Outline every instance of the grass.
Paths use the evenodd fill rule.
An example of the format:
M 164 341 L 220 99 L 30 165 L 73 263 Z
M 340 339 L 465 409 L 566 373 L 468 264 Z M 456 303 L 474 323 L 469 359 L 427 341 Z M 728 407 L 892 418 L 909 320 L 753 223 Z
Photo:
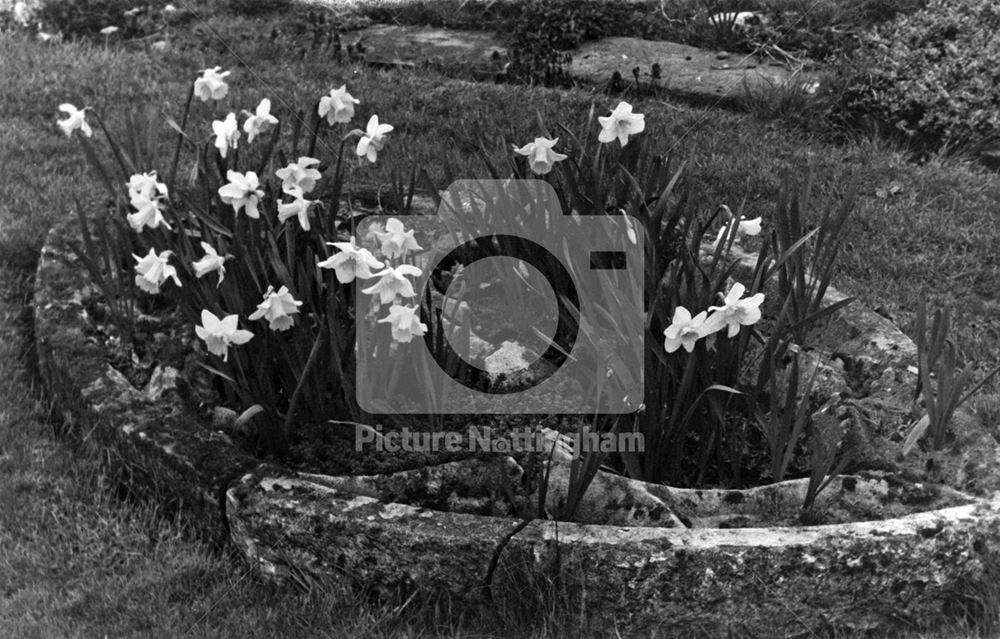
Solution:
M 0 342 L 0 392 L 5 408 L 0 414 L 0 561 L 3 598 L 0 636 L 359 636 L 469 636 L 483 626 L 506 632 L 494 618 L 461 615 L 427 602 L 400 611 L 365 603 L 333 585 L 304 594 L 274 589 L 258 582 L 226 554 L 187 537 L 178 523 L 163 519 L 152 505 L 122 503 L 110 496 L 115 483 L 95 452 L 52 442 L 44 405 L 24 364 L 27 328 L 22 320 L 14 337 Z M 374 112 L 396 126 L 384 156 L 426 168 L 437 185 L 444 187 L 446 163 L 463 177 L 484 176 L 468 131 L 480 131 L 492 156 L 508 154 L 502 135 L 520 143 L 537 134 L 536 113 L 547 122 L 581 123 L 593 101 L 601 111 L 613 107 L 616 100 L 578 90 L 570 92 L 468 83 L 428 71 L 417 74 L 336 65 L 320 56 L 246 35 L 262 27 L 255 20 L 214 13 L 199 25 L 203 35 L 177 34 L 175 52 L 158 57 L 85 43 L 46 47 L 14 34 L 0 34 L 0 76 L 11 82 L 0 100 L 0 241 L 6 302 L 18 311 L 25 304 L 31 270 L 48 225 L 67 214 L 75 197 L 94 203 L 101 197 L 76 144 L 62 136 L 55 124 L 58 103 L 95 106 L 113 123 L 126 105 L 158 104 L 178 118 L 190 79 L 202 68 L 218 65 L 234 69 L 231 108 L 248 108 L 267 95 L 298 108 L 345 81 L 361 100 L 357 122 Z M 844 248 L 839 286 L 910 330 L 918 298 L 928 296 L 931 306 L 954 306 L 957 343 L 985 363 L 1000 360 L 1000 261 L 995 257 L 1000 231 L 990 213 L 1000 193 L 995 176 L 957 157 L 938 157 L 918 166 L 907 162 L 905 151 L 862 136 L 836 147 L 777 121 L 657 100 L 635 101 L 636 111 L 647 114 L 647 134 L 659 149 L 688 164 L 687 180 L 706 213 L 722 202 L 768 221 L 783 171 L 815 166 L 819 198 L 839 198 L 851 178 L 858 179 L 860 195 Z M 512 636 L 578 636 L 582 631 L 546 608 L 529 614 L 522 611 L 505 634 Z M 353 166 L 351 179 L 384 184 L 391 177 L 382 163 L 376 168 Z M 974 630 L 957 622 L 940 632 L 913 636 L 967 637 Z M 1000 598 L 994 591 L 974 595 L 995 608 Z M 987 394 L 981 407 L 995 411 L 996 398 Z

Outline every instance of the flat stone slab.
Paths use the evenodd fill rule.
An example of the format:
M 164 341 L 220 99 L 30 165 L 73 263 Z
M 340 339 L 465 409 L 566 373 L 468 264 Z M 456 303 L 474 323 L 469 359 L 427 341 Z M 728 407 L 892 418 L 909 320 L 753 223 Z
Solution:
M 345 41 L 356 46 L 359 42 L 362 48 L 360 53 L 366 63 L 384 66 L 412 67 L 433 66 L 449 68 L 462 68 L 475 72 L 489 73 L 501 71 L 506 57 L 506 49 L 497 38 L 486 32 L 426 27 L 388 25 L 373 25 L 346 37 Z
M 651 88 L 669 94 L 708 103 L 731 103 L 750 93 L 790 84 L 801 90 L 814 90 L 822 75 L 815 72 L 796 72 L 779 63 L 758 60 L 755 56 L 711 51 L 667 41 L 653 41 L 627 37 L 614 37 L 586 43 L 571 52 L 572 60 L 567 69 L 571 78 L 589 86 L 607 87 L 614 73 L 618 72 L 626 83 L 634 82 L 633 69 L 639 67 L 643 89 Z M 469 71 L 478 79 L 494 79 L 501 76 L 508 60 L 506 47 L 498 37 L 486 32 L 416 26 L 373 25 L 344 38 L 351 54 L 372 65 L 419 68 L 427 65 Z M 653 65 L 659 65 L 659 79 L 652 79 Z
M 646 40 L 628 37 L 613 37 L 585 43 L 573 52 L 569 71 L 571 77 L 596 85 L 609 82 L 614 73 L 618 72 L 626 82 L 634 80 L 633 71 L 637 66 L 644 86 L 659 86 L 667 93 L 698 100 L 729 102 L 737 100 L 748 93 L 793 84 L 805 93 L 807 88 L 813 91 L 821 76 L 814 72 L 795 73 L 785 65 L 769 61 L 760 61 L 753 55 L 710 51 L 672 42 Z M 660 66 L 660 80 L 653 80 L 650 75 L 655 64 Z

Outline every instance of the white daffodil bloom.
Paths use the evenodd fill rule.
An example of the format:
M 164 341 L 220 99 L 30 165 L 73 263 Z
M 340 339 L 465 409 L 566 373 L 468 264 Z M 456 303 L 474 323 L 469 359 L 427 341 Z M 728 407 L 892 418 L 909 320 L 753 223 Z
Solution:
M 322 118 L 327 118 L 329 124 L 333 125 L 337 123 L 348 123 L 354 116 L 354 105 L 361 103 L 346 91 L 346 84 L 337 89 L 331 90 L 329 94 L 321 98 L 318 107 L 318 115 Z
M 365 134 L 359 140 L 356 152 L 359 157 L 365 157 L 372 163 L 376 162 L 378 152 L 382 150 L 386 141 L 385 136 L 395 128 L 391 125 L 385 124 L 380 124 L 377 115 L 372 115 L 367 125 Z
M 552 139 L 541 137 L 536 137 L 533 142 L 527 144 L 520 148 L 514 147 L 514 152 L 529 157 L 529 164 L 532 172 L 539 175 L 543 175 L 549 173 L 553 169 L 554 163 L 564 160 L 568 156 L 553 151 L 553 147 L 558 143 L 558 138 Z
M 621 101 L 609 116 L 598 118 L 602 130 L 597 140 L 602 143 L 609 143 L 617 139 L 623 148 L 627 143 L 629 137 L 643 131 L 645 127 L 644 114 L 633 114 L 631 104 Z
M 267 131 L 278 123 L 278 119 L 270 113 L 271 103 L 269 99 L 264 98 L 258 105 L 254 114 L 243 111 L 250 116 L 244 123 L 243 130 L 247 135 L 247 142 L 252 143 L 255 137 Z
M 145 228 L 156 228 L 161 224 L 169 229 L 171 228 L 162 215 L 162 207 L 160 199 L 153 199 L 143 194 L 137 193 L 133 193 L 130 200 L 131 205 L 137 211 L 126 216 L 128 222 L 135 232 L 140 232 Z
M 238 329 L 238 316 L 234 314 L 227 316 L 220 320 L 217 316 L 207 310 L 203 310 L 201 314 L 202 325 L 195 327 L 197 336 L 205 342 L 209 352 L 222 357 L 224 361 L 228 361 L 228 349 L 231 344 L 242 345 L 253 339 L 253 332 L 246 330 Z
M 363 294 L 371 294 L 379 297 L 380 304 L 387 304 L 393 302 L 397 295 L 403 297 L 415 297 L 414 289 L 412 284 L 406 276 L 419 276 L 423 273 L 421 269 L 412 265 L 404 264 L 394 268 L 388 267 L 372 276 L 380 278 L 378 282 L 372 286 L 362 290 Z
M 177 274 L 175 267 L 168 264 L 169 257 L 172 255 L 172 251 L 167 250 L 157 255 L 155 249 L 151 248 L 148 255 L 141 258 L 133 253 L 133 258 L 138 262 L 134 269 L 138 274 L 135 279 L 137 285 L 143 290 L 152 294 L 158 294 L 162 285 L 168 278 L 172 278 L 177 286 L 182 286 Z
M 703 311 L 696 316 L 692 317 L 689 311 L 683 306 L 678 306 L 675 310 L 671 325 L 664 330 L 665 339 L 664 346 L 667 353 L 672 353 L 682 346 L 688 353 L 692 352 L 697 341 L 708 334 L 706 323 L 707 312 Z
M 282 180 L 282 190 L 287 193 L 291 193 L 298 188 L 302 193 L 307 193 L 313 190 L 321 176 L 321 171 L 311 167 L 320 163 L 318 159 L 302 156 L 294 163 L 290 163 L 284 168 L 275 171 L 275 175 Z
M 385 231 L 375 231 L 374 235 L 381 244 L 382 254 L 389 259 L 403 257 L 411 251 L 423 249 L 414 239 L 414 230 L 407 231 L 402 222 L 395 218 L 390 218 L 385 225 Z
M 759 321 L 761 317 L 760 306 L 766 296 L 762 293 L 758 293 L 746 299 L 741 299 L 745 291 L 745 286 L 736 282 L 724 298 L 723 305 L 710 307 L 708 310 L 713 312 L 707 323 L 714 330 L 720 330 L 724 326 L 728 326 L 728 337 L 734 337 L 739 331 L 741 326 L 750 326 Z
M 268 320 L 270 329 L 276 331 L 288 330 L 294 323 L 291 315 L 299 313 L 297 306 L 301 306 L 302 301 L 296 301 L 288 290 L 286 286 L 282 286 L 278 291 L 274 291 L 273 286 L 269 286 L 264 296 L 263 302 L 259 304 L 256 311 L 248 317 L 251 321 L 263 318 Z
M 420 322 L 418 309 L 414 307 L 395 304 L 389 308 L 389 316 L 376 321 L 380 323 L 389 323 L 391 327 L 391 333 L 394 340 L 403 343 L 409 343 L 414 336 L 423 336 L 427 330 L 427 325 Z
M 207 69 L 202 72 L 202 76 L 196 79 L 194 83 L 194 94 L 200 99 L 205 102 L 212 100 L 220 100 L 227 96 L 229 88 L 224 79 L 231 73 L 227 71 L 220 73 L 221 67 L 215 67 L 212 69 Z
M 103 28 L 98 32 L 107 37 L 115 33 L 120 29 L 116 26 L 108 26 Z
M 368 249 L 357 247 L 356 240 L 352 235 L 349 242 L 336 242 L 327 244 L 336 248 L 340 251 L 329 258 L 316 264 L 320 268 L 334 268 L 338 282 L 347 284 L 356 278 L 367 279 L 373 277 L 372 269 L 380 269 L 384 266 L 383 262 L 376 259 Z
M 202 258 L 192 263 L 195 272 L 196 278 L 200 278 L 212 272 L 218 272 L 219 276 L 217 287 L 222 284 L 225 274 L 225 258 L 219 255 L 217 251 L 209 244 L 205 242 L 199 242 L 205 254 Z
M 247 216 L 254 219 L 259 219 L 259 211 L 258 207 L 260 199 L 264 197 L 264 191 L 259 188 L 259 179 L 255 172 L 251 171 L 244 174 L 229 170 L 226 177 L 230 182 L 219 188 L 218 193 L 223 202 L 232 206 L 237 214 L 243 208 Z
M 67 103 L 59 104 L 58 110 L 67 114 L 69 118 L 57 121 L 58 125 L 69 138 L 75 130 L 81 130 L 85 136 L 92 137 L 92 129 L 86 121 L 85 116 L 86 108 L 79 110 L 71 104 Z
M 213 131 L 216 137 L 215 145 L 224 159 L 227 155 L 229 149 L 236 149 L 240 135 L 235 113 L 229 113 L 223 121 L 213 121 L 212 125 Z
M 736 235 L 734 239 L 734 243 L 738 243 L 740 238 L 744 235 L 755 236 L 760 234 L 762 230 L 762 217 L 758 217 L 753 219 L 748 220 L 743 216 L 738 223 Z M 728 224 L 723 226 L 719 231 L 713 245 L 713 249 L 717 248 L 724 240 L 731 227 L 732 221 Z
M 762 230 L 762 217 L 758 217 L 753 219 L 747 220 L 744 216 L 739 223 L 738 228 L 738 233 L 745 235 L 754 236 L 759 235 Z
M 278 218 L 281 223 L 292 217 L 297 217 L 301 227 L 304 231 L 309 231 L 311 227 L 308 216 L 308 211 L 314 201 L 308 200 L 303 197 L 303 192 L 299 189 L 292 189 L 287 193 L 294 198 L 292 202 L 278 204 Z
M 159 197 L 167 195 L 167 186 L 157 180 L 156 171 L 144 173 L 138 173 L 131 176 L 128 183 L 129 197 L 133 197 L 137 195 L 149 198 Z

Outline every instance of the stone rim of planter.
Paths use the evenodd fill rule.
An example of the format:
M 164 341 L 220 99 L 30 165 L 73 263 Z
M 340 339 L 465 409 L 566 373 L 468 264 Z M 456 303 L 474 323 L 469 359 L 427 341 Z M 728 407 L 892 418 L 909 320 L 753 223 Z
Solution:
M 176 506 L 202 538 L 233 543 L 263 575 L 279 580 L 290 575 L 347 574 L 389 597 L 417 589 L 446 593 L 454 599 L 476 604 L 496 592 L 486 587 L 488 577 L 502 574 L 551 579 L 557 572 L 564 588 L 585 598 L 595 629 L 609 622 L 629 631 L 765 632 L 783 628 L 806 634 L 828 627 L 876 628 L 934 619 L 971 584 L 982 580 L 995 560 L 991 548 L 1000 544 L 1000 493 L 994 492 L 970 504 L 885 520 L 803 528 L 682 529 L 606 526 L 504 518 L 436 511 L 344 492 L 328 477 L 291 472 L 247 455 L 224 433 L 207 428 L 180 405 L 135 388 L 107 363 L 102 348 L 87 336 L 87 322 L 73 294 L 87 284 L 86 270 L 67 264 L 66 227 L 51 230 L 40 257 L 35 284 L 35 334 L 40 371 L 55 404 L 73 433 L 94 438 L 122 461 L 130 489 Z M 912 356 L 912 343 L 883 318 L 866 311 L 857 327 L 859 342 L 884 350 L 900 366 Z M 875 325 L 888 327 L 883 335 L 869 333 Z

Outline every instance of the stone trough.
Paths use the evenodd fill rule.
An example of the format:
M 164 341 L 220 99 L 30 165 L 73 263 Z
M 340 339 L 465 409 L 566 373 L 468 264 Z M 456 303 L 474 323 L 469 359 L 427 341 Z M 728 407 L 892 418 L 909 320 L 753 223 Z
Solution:
M 1000 540 L 1000 495 L 986 470 L 974 468 L 997 459 L 996 444 L 978 443 L 983 452 L 960 469 L 979 495 L 974 498 L 956 492 L 948 507 L 891 518 L 811 527 L 716 527 L 719 517 L 746 515 L 741 505 L 783 494 L 770 487 L 745 491 L 682 491 L 651 485 L 644 489 L 678 508 L 662 520 L 673 527 L 615 521 L 587 524 L 503 516 L 476 502 L 475 490 L 467 486 L 461 506 L 439 511 L 427 495 L 452 499 L 462 490 L 441 489 L 441 469 L 427 468 L 399 477 L 344 478 L 298 473 L 253 458 L 235 444 L 222 423 L 204 423 L 191 410 L 184 386 L 162 369 L 148 388 L 135 388 L 111 366 L 94 336 L 80 292 L 89 286 L 85 270 L 74 264 L 65 242 L 66 228 L 51 231 L 40 258 L 35 287 L 35 329 L 41 372 L 57 406 L 74 432 L 96 438 L 124 467 L 130 488 L 178 508 L 203 537 L 232 544 L 268 579 L 345 576 L 376 595 L 404 600 L 414 592 L 471 605 L 488 604 L 534 583 L 558 583 L 562 596 L 583 604 L 591 627 L 633 636 L 808 636 L 834 628 L 883 629 L 937 619 L 986 577 Z M 913 344 L 885 318 L 855 308 L 832 331 L 843 357 L 879 366 L 871 401 L 892 401 L 906 381 L 912 382 Z M 511 466 L 501 457 L 465 468 L 481 484 L 481 497 L 496 497 Z M 878 474 L 860 478 L 841 478 L 830 489 L 830 500 L 880 492 Z M 421 497 L 404 499 L 409 481 L 416 481 Z M 798 495 L 803 483 L 789 482 L 791 492 Z M 898 492 L 881 503 L 904 499 Z

